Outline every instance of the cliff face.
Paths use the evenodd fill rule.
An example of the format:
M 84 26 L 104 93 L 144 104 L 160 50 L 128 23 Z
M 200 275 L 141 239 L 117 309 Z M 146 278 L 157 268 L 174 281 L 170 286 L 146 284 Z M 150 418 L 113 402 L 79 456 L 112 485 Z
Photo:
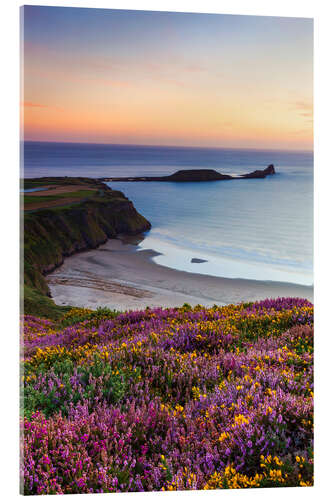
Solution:
M 25 214 L 24 221 L 24 281 L 25 285 L 36 288 L 44 294 L 50 294 L 44 275 L 61 265 L 65 257 L 83 250 L 94 248 L 121 233 L 134 234 L 149 230 L 151 225 L 142 215 L 137 212 L 132 202 L 125 197 L 121 192 L 111 190 L 107 188 L 102 195 L 76 205 L 53 209 L 46 208 Z

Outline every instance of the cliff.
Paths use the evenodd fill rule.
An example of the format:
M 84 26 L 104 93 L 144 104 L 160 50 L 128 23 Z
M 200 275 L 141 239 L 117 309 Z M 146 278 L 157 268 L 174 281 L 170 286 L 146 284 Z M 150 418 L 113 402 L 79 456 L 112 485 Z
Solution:
M 47 185 L 52 187 L 45 196 L 45 191 L 34 193 L 25 194 L 24 233 L 24 284 L 28 287 L 32 288 L 45 295 L 49 295 L 49 291 L 44 275 L 61 265 L 65 257 L 84 250 L 94 248 L 121 233 L 136 234 L 150 229 L 151 225 L 142 215 L 137 212 L 132 202 L 125 197 L 123 193 L 112 190 L 99 181 L 87 179 L 51 178 L 28 180 L 29 187 Z M 30 206 L 35 206 L 40 203 L 41 208 L 30 210 Z M 57 207 L 49 206 L 56 201 Z M 68 186 L 64 192 L 64 185 Z

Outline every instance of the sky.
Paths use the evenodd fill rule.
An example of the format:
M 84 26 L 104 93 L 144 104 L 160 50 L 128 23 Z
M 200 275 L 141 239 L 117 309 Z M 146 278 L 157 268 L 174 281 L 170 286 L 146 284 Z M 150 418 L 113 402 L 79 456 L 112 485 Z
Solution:
M 32 6 L 24 6 L 22 10 L 22 96 L 21 103 L 24 140 L 42 141 L 192 146 L 308 150 L 313 149 L 313 23 L 312 19 L 228 15 L 176 13 Z

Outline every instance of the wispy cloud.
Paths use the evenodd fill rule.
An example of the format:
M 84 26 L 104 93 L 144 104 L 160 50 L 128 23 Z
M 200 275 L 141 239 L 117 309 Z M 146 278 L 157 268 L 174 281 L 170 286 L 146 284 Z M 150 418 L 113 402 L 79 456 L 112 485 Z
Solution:
M 309 134 L 309 130 L 310 129 L 305 128 L 301 129 L 293 131 L 294 136 L 295 135 L 298 135 L 303 136 L 301 135 L 307 136 Z
M 80 81 L 80 80 L 88 82 L 99 84 L 112 87 L 124 88 L 132 86 L 132 83 L 128 81 L 117 80 L 113 79 L 103 78 L 92 78 L 86 77 L 88 78 L 81 78 L 79 77 L 75 80 Z
M 39 102 L 27 101 L 23 101 L 25 102 L 21 102 L 21 106 L 25 108 L 31 108 L 44 109 L 63 112 L 64 110 L 64 108 L 58 106 L 40 103 Z
M 296 101 L 293 105 L 294 108 L 299 110 L 302 111 L 312 111 L 313 108 L 312 103 L 304 101 Z
M 28 108 L 47 108 L 48 106 L 44 104 L 27 101 L 24 101 L 24 102 L 20 104 Z
M 305 119 L 305 122 L 312 123 L 313 121 L 313 106 L 312 101 L 301 100 L 297 100 L 297 101 L 291 103 L 289 108 L 290 110 L 291 111 L 295 113 L 299 116 Z
M 297 101 L 291 105 L 291 110 L 296 111 L 300 116 L 307 117 L 312 117 L 313 115 L 313 107 L 312 102 L 302 101 Z

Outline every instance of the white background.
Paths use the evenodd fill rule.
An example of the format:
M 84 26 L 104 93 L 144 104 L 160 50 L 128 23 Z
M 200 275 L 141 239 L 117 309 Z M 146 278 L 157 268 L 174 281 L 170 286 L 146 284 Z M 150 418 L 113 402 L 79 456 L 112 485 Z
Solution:
M 332 104 L 333 80 L 333 8 L 330 0 L 265 0 L 224 0 L 214 1 L 184 0 L 86 1 L 27 1 L 31 5 L 47 5 L 197 12 L 300 17 L 313 17 L 315 21 L 315 240 L 315 375 L 315 488 L 291 488 L 263 490 L 250 490 L 149 493 L 150 499 L 173 498 L 185 500 L 192 498 L 261 499 L 268 498 L 316 498 L 320 499 L 333 498 L 332 480 L 333 474 L 332 450 L 333 404 L 333 359 L 332 355 L 333 317 L 332 271 L 333 251 L 333 204 L 332 162 L 333 150 L 333 108 Z M 1 53 L 0 100 L 0 166 L 1 170 L 0 213 L 1 218 L 0 325 L 0 346 L 1 388 L 0 394 L 1 440 L 0 495 L 5 499 L 19 497 L 19 443 L 18 424 L 19 412 L 18 399 L 19 322 L 19 91 L 19 0 L 7 0 L 1 3 L 0 20 Z M 128 493 L 112 497 L 118 499 L 142 499 L 147 493 Z M 91 494 L 81 498 L 98 498 Z M 69 494 L 66 498 L 79 498 Z

